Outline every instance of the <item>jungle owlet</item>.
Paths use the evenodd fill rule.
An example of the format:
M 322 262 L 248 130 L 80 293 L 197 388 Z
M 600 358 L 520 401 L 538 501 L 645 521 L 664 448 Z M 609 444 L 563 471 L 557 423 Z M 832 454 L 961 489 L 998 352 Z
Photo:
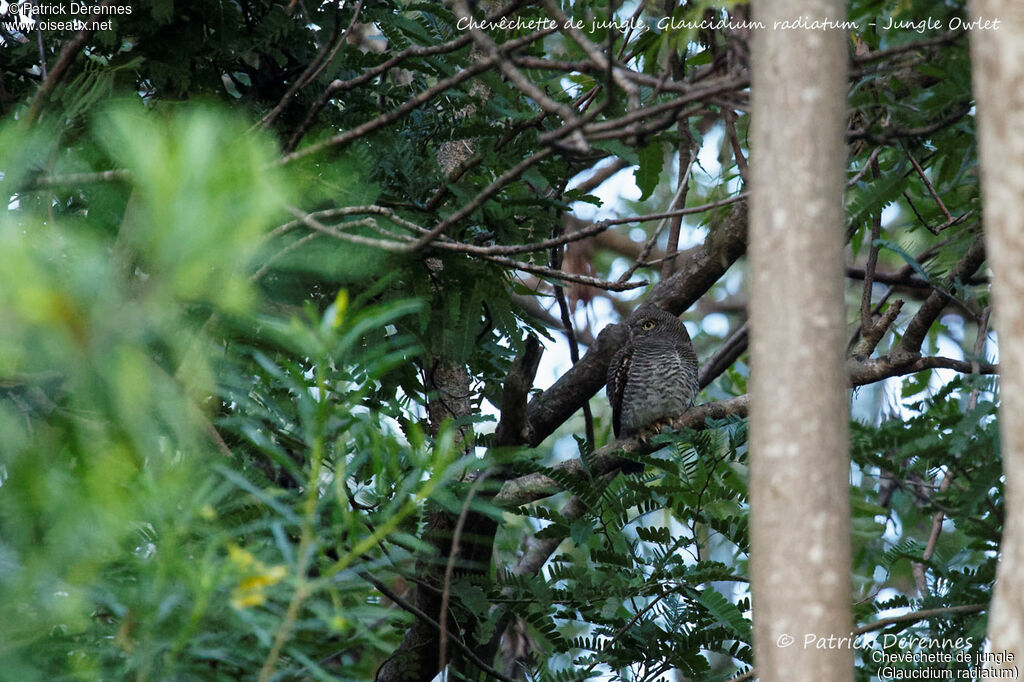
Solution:
M 696 354 L 684 325 L 678 318 L 651 305 L 643 305 L 636 309 L 627 320 L 629 340 L 612 358 L 607 377 L 607 395 L 612 407 L 614 433 L 617 438 L 634 435 L 655 424 L 682 415 L 693 403 L 698 392 L 698 366 Z

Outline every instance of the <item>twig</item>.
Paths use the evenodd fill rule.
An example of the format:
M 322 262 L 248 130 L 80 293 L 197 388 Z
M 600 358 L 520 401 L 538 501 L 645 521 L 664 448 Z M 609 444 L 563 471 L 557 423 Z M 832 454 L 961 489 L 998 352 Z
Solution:
M 578 191 L 587 194 L 596 189 L 611 177 L 620 171 L 630 166 L 629 162 L 621 158 L 616 158 L 613 162 L 605 166 L 594 171 L 593 175 L 578 185 L 572 188 L 574 191 Z
M 440 624 L 430 616 L 386 586 L 366 571 L 357 571 L 357 575 L 365 581 L 372 585 L 387 598 L 425 623 L 440 631 Z M 447 631 L 453 644 L 478 668 L 485 673 L 502 682 L 515 682 L 490 666 L 478 657 L 474 651 L 469 647 L 453 632 Z
M 450 588 L 454 570 L 455 560 L 459 553 L 459 544 L 468 515 L 470 505 L 478 489 L 486 480 L 490 472 L 485 471 L 471 484 L 464 501 L 452 535 L 451 547 L 444 573 L 438 624 L 439 636 L 439 668 L 443 670 L 447 663 L 446 658 L 447 638 L 448 632 L 447 628 L 448 606 L 450 598 Z
M 470 9 L 464 0 L 455 0 L 452 4 L 457 16 L 461 19 L 469 20 L 469 33 L 477 44 L 494 62 L 511 83 L 539 106 L 543 111 L 557 116 L 568 124 L 578 124 L 577 113 L 569 107 L 553 100 L 542 90 L 530 81 L 508 60 L 503 56 L 499 47 L 485 32 L 474 24 Z M 577 131 L 578 151 L 586 151 L 586 143 Z
M 884 59 L 895 55 L 936 46 L 941 46 L 953 42 L 962 36 L 966 35 L 966 31 L 958 29 L 927 39 L 890 48 L 882 49 L 851 58 L 851 64 L 860 65 Z
M 565 272 L 547 267 L 499 256 L 484 255 L 480 258 L 508 267 L 513 268 L 534 274 L 566 281 L 582 284 L 609 291 L 627 291 L 645 286 L 649 283 L 645 280 L 633 282 L 614 282 L 594 277 Z
M 977 367 L 976 374 L 994 375 L 999 373 L 999 366 L 989 363 L 977 363 L 940 356 L 913 357 L 909 360 L 903 357 L 894 358 L 892 354 L 877 358 L 867 358 L 860 361 L 854 360 L 847 361 L 850 368 L 850 385 L 857 386 L 872 383 L 891 377 L 912 374 L 925 369 L 948 369 L 967 374 L 973 373 L 975 363 Z
M 497 60 L 493 57 L 484 59 L 461 70 L 449 78 L 443 79 L 415 96 L 404 104 L 391 111 L 365 122 L 357 127 L 305 148 L 285 155 L 278 161 L 282 166 L 310 155 L 318 153 L 329 148 L 345 145 L 356 139 L 398 120 L 443 92 L 495 66 Z M 526 36 L 503 43 L 498 47 L 503 52 L 513 50 L 529 44 L 553 32 L 555 29 L 545 29 L 530 34 Z
M 562 11 L 558 3 L 553 0 L 542 0 L 548 13 L 571 39 L 578 44 L 601 72 L 610 71 L 615 83 L 627 93 L 627 98 L 630 110 L 640 109 L 640 97 L 638 88 L 631 82 L 622 76 L 621 71 L 614 68 L 614 62 L 606 56 L 600 47 L 589 40 L 586 35 L 575 26 Z
M 903 354 L 913 354 L 918 352 L 931 325 L 945 307 L 951 295 L 936 288 L 921 306 L 908 325 L 903 337 L 894 353 Z M 950 289 L 959 281 L 964 281 L 976 272 L 985 259 L 984 239 L 979 235 L 945 280 L 944 287 Z
M 856 358 L 864 358 L 870 356 L 877 346 L 881 339 L 895 321 L 901 311 L 904 302 L 898 299 L 888 308 L 883 316 L 876 322 L 872 321 L 866 328 L 862 325 L 856 331 L 848 345 L 853 345 L 859 332 L 863 335 L 861 341 L 851 351 L 851 355 Z M 894 289 L 890 288 L 870 313 L 869 317 L 873 320 L 873 316 L 879 311 Z
M 603 74 L 607 71 L 589 60 L 579 60 L 573 61 L 542 58 L 526 55 L 515 55 L 510 57 L 513 63 L 523 68 L 538 70 Z M 685 82 L 676 82 L 667 78 L 659 78 L 621 66 L 615 65 L 615 69 L 622 77 L 630 80 L 641 86 L 651 88 L 656 92 L 672 92 L 682 94 L 688 94 L 694 91 L 693 86 Z
M 132 179 L 131 171 L 120 169 L 87 173 L 78 173 L 62 175 L 50 175 L 38 177 L 26 184 L 23 191 L 28 191 L 57 188 L 70 186 L 75 187 L 87 184 L 92 184 L 104 182 L 126 182 Z
M 323 60 L 312 74 L 303 78 L 302 88 L 318 77 L 327 66 L 336 56 L 338 52 L 350 34 L 357 21 L 363 5 L 363 0 L 357 0 L 356 5 L 353 11 L 353 16 L 340 39 L 336 43 L 329 56 Z
M 887 617 L 859 627 L 854 631 L 854 635 L 860 635 L 882 629 L 891 625 L 916 622 L 944 614 L 966 614 L 983 612 L 989 607 L 986 603 L 971 604 L 927 609 L 898 616 Z
M 390 252 L 403 253 L 413 251 L 416 243 L 409 237 L 382 231 L 389 236 L 393 236 L 396 240 L 382 240 L 346 233 L 335 227 L 325 225 L 317 219 L 326 215 L 346 215 L 360 212 L 370 212 L 367 208 L 383 214 L 391 210 L 381 207 L 350 207 L 338 209 L 329 209 L 313 215 L 293 206 L 287 206 L 287 210 L 297 217 L 297 221 L 286 223 L 275 229 L 272 234 L 280 234 L 299 224 L 303 224 L 322 234 L 355 244 L 379 248 Z M 488 253 L 487 248 L 447 241 L 437 241 L 433 246 L 440 249 L 461 252 L 511 268 L 539 275 L 586 285 L 609 291 L 624 291 L 646 286 L 647 282 L 643 280 L 635 282 L 613 282 L 594 277 L 576 274 Z M 402 221 L 419 230 L 424 229 L 408 221 Z M 351 223 L 343 223 L 344 226 L 367 223 L 358 221 Z M 391 214 L 388 219 L 401 219 Z
M 557 303 L 559 307 L 561 319 L 569 344 L 571 364 L 576 365 L 580 359 L 579 349 L 573 324 L 563 287 L 555 285 L 554 290 Z M 583 403 L 585 433 L 588 445 L 592 450 L 595 446 L 595 437 L 593 419 L 589 401 Z M 561 266 L 560 249 L 552 249 L 553 252 L 558 251 L 560 257 L 552 259 L 552 265 Z
M 37 43 L 39 54 L 40 74 L 44 81 L 47 78 L 48 70 L 45 49 L 43 38 L 43 31 L 37 31 Z
M 341 37 L 338 36 L 341 24 L 340 16 L 341 4 L 337 5 L 339 16 L 336 16 L 334 29 L 330 40 L 326 41 L 317 54 L 304 71 L 297 78 L 281 98 L 276 106 L 254 125 L 249 129 L 267 128 L 280 114 L 287 106 L 298 91 L 303 88 L 317 76 L 324 65 L 330 61 L 347 38 L 358 17 L 364 0 L 358 0 L 351 20 Z M 328 51 L 332 54 L 327 58 Z
M 924 595 L 928 592 L 924 574 L 926 564 L 934 554 L 945 517 L 945 511 L 940 509 L 934 513 L 929 537 L 923 553 L 921 562 L 913 562 L 912 568 L 920 592 Z M 980 366 L 976 359 L 983 355 L 988 332 L 988 326 L 991 309 L 990 305 L 983 310 L 973 350 L 972 374 L 979 374 Z M 952 470 L 947 467 L 942 481 L 938 489 L 939 494 L 945 492 L 952 483 L 954 476 Z M 974 409 L 980 392 L 975 388 L 971 392 L 967 407 L 968 411 Z
M 586 127 L 585 131 L 590 138 L 591 134 L 609 131 L 618 131 L 630 124 L 666 112 L 672 114 L 670 120 L 675 120 L 676 112 L 685 105 L 694 102 L 704 100 L 714 95 L 743 88 L 749 86 L 749 79 L 734 77 L 723 78 L 698 88 L 692 88 L 686 93 L 681 94 L 673 99 L 628 113 L 616 119 L 612 119 Z M 546 135 L 541 135 L 541 142 L 545 141 Z M 547 135 L 554 135 L 554 131 Z
M 873 150 L 862 168 L 847 182 L 846 187 L 848 189 L 856 185 L 866 172 L 874 166 L 875 162 L 883 147 L 877 146 Z
M 644 262 L 664 228 L 668 219 L 677 214 L 675 208 L 684 197 L 687 189 L 692 168 L 696 160 L 696 155 L 692 154 L 686 169 L 680 180 L 675 194 L 669 206 L 669 210 L 653 231 L 651 237 L 647 240 L 636 261 L 617 281 L 626 282 Z
M 551 149 L 542 149 L 521 161 L 512 168 L 506 171 L 480 192 L 471 200 L 461 208 L 431 229 L 413 245 L 413 250 L 420 250 L 429 245 L 449 227 L 469 215 L 500 190 L 523 174 L 528 169 L 553 153 Z
M 874 328 L 871 311 L 872 292 L 879 251 L 879 242 L 881 233 L 882 209 L 880 207 L 872 216 L 869 252 L 864 272 L 864 281 L 860 309 L 862 329 L 866 332 Z M 876 180 L 882 175 L 876 158 L 870 163 L 873 176 Z
M 713 356 L 707 359 L 701 366 L 698 373 L 698 384 L 700 389 L 705 388 L 729 367 L 746 351 L 749 340 L 749 322 L 744 322 L 718 349 Z
M 685 152 L 688 159 L 686 178 L 679 178 L 680 186 L 680 195 L 677 203 L 685 205 L 688 192 L 690 170 L 697 154 L 697 150 L 693 145 L 692 137 L 686 127 L 686 119 L 680 119 L 678 123 L 679 132 L 681 139 L 677 147 L 680 163 L 680 167 Z M 665 252 L 666 256 L 661 268 L 660 277 L 664 279 L 670 276 L 674 270 L 674 264 L 675 256 L 678 252 L 678 245 L 683 219 L 681 215 L 670 218 L 668 239 Z
M 937 193 L 934 187 L 926 175 L 924 171 L 913 155 L 907 150 L 905 150 L 908 157 L 915 169 L 917 173 L 947 220 L 952 222 L 954 219 Z
M 26 115 L 26 120 L 31 124 L 37 120 L 41 112 L 42 107 L 47 101 L 49 96 L 60 81 L 78 53 L 85 45 L 94 32 L 93 26 L 97 25 L 102 17 L 101 12 L 96 12 L 85 22 L 85 26 L 65 47 L 54 66 L 44 80 L 32 101 Z M 101 10 L 117 0 L 102 0 L 96 8 Z
M 565 332 L 563 323 L 539 304 L 535 296 L 512 293 L 511 298 L 517 304 L 529 315 L 550 329 Z M 585 329 L 576 330 L 578 342 L 589 347 L 595 343 L 595 337 Z
M 411 242 L 402 243 L 393 241 L 380 240 L 346 233 L 336 228 L 324 225 L 311 215 L 293 206 L 286 206 L 287 210 L 298 218 L 302 223 L 319 232 L 351 243 L 374 247 L 393 252 L 407 252 L 411 250 Z
M 304 236 L 288 245 L 269 257 L 263 265 L 252 274 L 251 280 L 255 282 L 260 280 L 269 270 L 275 261 L 281 257 L 292 251 L 321 236 L 321 232 L 317 231 Z
M 894 139 L 913 137 L 924 137 L 951 125 L 965 116 L 973 106 L 972 101 L 966 101 L 958 104 L 945 116 L 935 123 L 921 127 L 905 129 L 901 128 L 888 128 L 879 133 L 872 132 L 869 127 L 851 130 L 846 133 L 848 141 L 864 139 L 874 144 L 883 145 Z
M 334 80 L 317 99 L 284 148 L 286 152 L 294 151 L 305 134 L 315 122 L 320 112 L 334 96 L 340 93 L 369 81 L 410 57 L 421 56 L 428 56 L 456 51 L 470 42 L 470 37 L 467 33 L 458 39 L 438 45 L 426 47 L 414 46 L 407 48 L 385 62 L 377 66 L 366 70 L 358 76 L 346 81 Z
M 888 272 L 876 271 L 874 277 L 875 282 L 903 288 L 918 289 L 935 289 L 935 284 L 914 274 L 914 270 L 908 265 L 894 272 Z M 863 280 L 865 276 L 865 272 L 863 268 L 848 266 L 844 269 L 846 276 L 852 279 Z M 975 275 L 968 278 L 962 282 L 967 285 L 988 285 L 989 279 L 983 275 Z M 921 263 L 924 254 L 916 259 Z
M 743 153 L 742 147 L 735 126 L 736 117 L 734 112 L 730 109 L 726 109 L 723 113 L 727 135 L 731 146 L 738 171 L 745 187 L 749 182 L 748 164 L 747 160 Z

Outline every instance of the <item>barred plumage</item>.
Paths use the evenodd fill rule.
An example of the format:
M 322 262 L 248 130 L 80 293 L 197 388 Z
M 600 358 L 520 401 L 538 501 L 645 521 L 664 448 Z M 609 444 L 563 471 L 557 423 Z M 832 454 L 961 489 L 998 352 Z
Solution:
M 629 340 L 612 358 L 607 377 L 607 394 L 612 407 L 615 437 L 626 437 L 634 435 L 659 422 L 680 416 L 694 403 L 698 390 L 698 362 L 692 343 L 683 323 L 676 317 L 653 306 L 643 305 L 635 310 L 627 321 Z

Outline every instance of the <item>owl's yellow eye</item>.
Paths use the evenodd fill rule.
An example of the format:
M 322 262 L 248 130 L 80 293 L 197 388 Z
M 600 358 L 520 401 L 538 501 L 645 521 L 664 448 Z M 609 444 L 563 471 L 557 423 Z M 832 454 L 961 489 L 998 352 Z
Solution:
M 653 329 L 655 325 L 653 321 L 649 320 L 642 322 L 642 328 L 645 330 L 649 330 Z

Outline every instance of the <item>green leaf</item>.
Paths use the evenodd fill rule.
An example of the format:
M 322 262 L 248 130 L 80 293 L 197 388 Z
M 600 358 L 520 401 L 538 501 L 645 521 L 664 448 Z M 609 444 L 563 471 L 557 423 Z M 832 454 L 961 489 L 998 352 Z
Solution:
M 749 622 L 735 605 L 714 589 L 708 587 L 699 593 L 698 601 L 722 623 L 726 625 L 739 639 L 748 641 L 751 637 L 751 630 Z
M 637 184 L 641 191 L 640 202 L 647 200 L 657 187 L 664 164 L 665 157 L 662 143 L 654 142 L 639 150 L 639 166 L 634 172 Z

